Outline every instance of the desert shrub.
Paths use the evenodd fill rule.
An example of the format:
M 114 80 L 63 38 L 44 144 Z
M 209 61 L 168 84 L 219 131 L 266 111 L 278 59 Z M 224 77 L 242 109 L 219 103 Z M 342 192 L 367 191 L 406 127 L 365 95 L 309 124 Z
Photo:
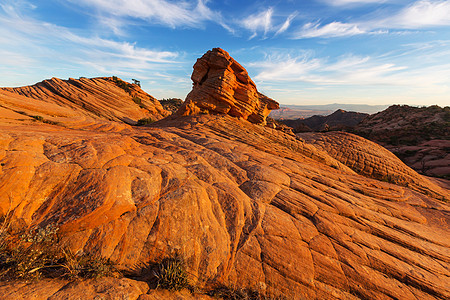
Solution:
M 138 120 L 137 125 L 137 126 L 141 126 L 153 123 L 154 122 L 155 122 L 152 118 L 148 117 L 149 118 L 143 118 Z
M 26 231 L 19 231 L 14 233 L 10 230 L 9 225 L 5 225 L 1 235 L 0 278 L 5 279 L 23 279 L 38 278 L 42 276 L 48 268 L 51 268 L 58 263 L 58 257 L 56 250 L 53 246 L 57 237 L 56 236 L 57 228 L 50 225 L 42 228 L 31 229 Z M 5 224 L 10 222 L 7 216 L 3 221 Z
M 131 91 L 132 84 L 130 84 L 122 80 L 115 76 L 112 77 L 112 78 L 116 85 L 125 91 L 125 92 L 130 93 Z
M 170 290 L 180 290 L 189 287 L 188 275 L 184 261 L 180 256 L 176 256 L 172 257 L 166 258 L 159 263 L 155 265 L 155 269 L 152 271 L 157 279 L 157 287 Z
M 133 96 L 132 100 L 134 100 L 132 101 L 139 105 L 143 102 L 142 101 L 141 98 L 137 97 L 138 96 Z
M 44 227 L 38 227 L 25 230 L 11 230 L 11 220 L 9 214 L 0 219 L 1 224 L 0 231 L 0 280 L 4 280 L 25 279 L 26 280 L 44 277 L 52 278 L 56 277 L 77 278 L 97 278 L 105 276 L 116 276 L 120 275 L 112 262 L 107 259 L 87 254 L 79 255 L 75 255 L 71 252 L 60 245 L 57 234 L 58 228 L 51 224 Z
M 114 276 L 115 277 L 120 276 L 120 273 L 113 262 L 103 257 L 94 256 L 89 254 L 77 255 L 68 250 L 63 250 L 63 261 L 61 267 L 64 268 L 64 276 L 70 278 L 98 278 L 110 276 Z
M 134 100 L 132 101 L 139 105 L 140 108 L 145 108 L 143 109 L 147 108 L 146 105 L 145 106 L 142 102 L 142 99 L 141 98 L 137 96 L 133 96 L 132 100 Z
M 287 299 L 283 296 L 279 296 L 273 297 L 266 296 L 259 292 L 251 289 L 245 288 L 240 288 L 228 286 L 221 286 L 209 292 L 208 291 L 208 295 L 226 300 L 282 300 Z
M 60 125 L 60 123 L 58 122 L 53 121 L 49 120 L 43 120 L 43 124 L 44 123 L 52 125 Z
M 32 116 L 32 118 L 36 119 L 35 120 L 43 122 L 44 120 L 45 119 L 41 116 L 37 115 L 36 116 Z
M 60 123 L 45 119 L 41 116 L 38 115 L 34 116 L 30 116 L 37 121 L 39 121 L 47 124 L 54 125 L 59 125 Z

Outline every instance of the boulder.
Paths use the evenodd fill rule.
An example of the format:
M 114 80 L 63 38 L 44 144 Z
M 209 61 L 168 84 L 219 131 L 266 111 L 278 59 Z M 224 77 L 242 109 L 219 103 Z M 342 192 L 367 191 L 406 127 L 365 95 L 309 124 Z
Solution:
M 215 113 L 228 114 L 235 117 L 240 117 L 256 124 L 266 124 L 266 118 L 272 109 L 279 109 L 279 104 L 272 99 L 258 92 L 255 84 L 250 78 L 246 70 L 225 51 L 219 48 L 214 48 L 206 53 L 195 63 L 193 72 L 191 78 L 193 82 L 193 89 L 187 96 L 185 102 L 179 110 L 177 114 L 188 115 L 203 113 Z

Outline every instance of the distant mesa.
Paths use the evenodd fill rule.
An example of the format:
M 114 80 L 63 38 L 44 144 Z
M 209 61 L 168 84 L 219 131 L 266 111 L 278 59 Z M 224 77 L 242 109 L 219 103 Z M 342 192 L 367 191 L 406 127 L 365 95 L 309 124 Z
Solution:
M 381 112 L 371 115 L 366 118 L 354 128 L 354 132 L 359 135 L 378 143 L 390 150 L 416 171 L 425 175 L 450 179 L 450 106 L 440 107 L 435 105 L 427 107 L 414 107 L 406 105 L 394 105 Z
M 295 132 L 326 131 L 329 130 L 349 130 L 357 125 L 369 115 L 365 113 L 351 112 L 339 109 L 333 113 L 327 116 L 317 115 L 312 116 L 308 118 L 303 119 L 289 120 L 281 120 L 279 121 L 293 128 L 294 133 Z
M 187 95 L 186 100 L 178 112 L 181 115 L 193 115 L 203 113 L 220 113 L 243 118 L 253 123 L 265 125 L 267 117 L 271 110 L 278 109 L 279 105 L 276 101 L 258 92 L 255 84 L 251 79 L 245 69 L 225 51 L 219 48 L 215 48 L 205 53 L 195 64 L 191 78 L 193 82 L 193 90 Z

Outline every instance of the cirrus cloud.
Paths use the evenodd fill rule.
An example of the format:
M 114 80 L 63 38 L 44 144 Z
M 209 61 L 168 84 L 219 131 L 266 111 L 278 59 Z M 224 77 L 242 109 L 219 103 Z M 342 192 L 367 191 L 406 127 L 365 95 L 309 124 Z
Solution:
M 356 24 L 345 23 L 337 22 L 333 22 L 322 26 L 318 23 L 308 23 L 303 26 L 298 32 L 294 33 L 293 38 L 296 39 L 305 38 L 328 37 L 336 37 L 351 36 L 365 33 L 367 32 L 363 30 Z
M 447 0 L 441 1 L 420 0 L 406 7 L 391 17 L 385 18 L 374 22 L 374 26 L 381 26 L 393 28 L 398 28 L 415 29 L 427 27 L 444 26 L 450 25 L 450 1 Z

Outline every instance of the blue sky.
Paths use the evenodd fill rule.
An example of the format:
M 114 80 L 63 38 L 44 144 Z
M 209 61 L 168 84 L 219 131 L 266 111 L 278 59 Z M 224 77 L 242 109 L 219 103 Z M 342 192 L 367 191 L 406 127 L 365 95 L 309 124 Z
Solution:
M 357 103 L 373 104 L 450 105 L 450 1 L 434 0 L 405 1 L 401 0 L 277 0 L 270 1 L 230 0 L 43 0 L 0 0 L 0 86 L 15 86 L 30 85 L 47 78 L 91 77 L 116 75 L 125 80 L 140 79 L 144 90 L 158 98 L 178 97 L 183 99 L 191 88 L 190 74 L 197 58 L 213 47 L 222 47 L 247 69 L 261 92 L 283 104 L 300 104 Z

